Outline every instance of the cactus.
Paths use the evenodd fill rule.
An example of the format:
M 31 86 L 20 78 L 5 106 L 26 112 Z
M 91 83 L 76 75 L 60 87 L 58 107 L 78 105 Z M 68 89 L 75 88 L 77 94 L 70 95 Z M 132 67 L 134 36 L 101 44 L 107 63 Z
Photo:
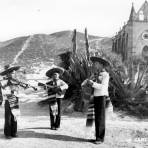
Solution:
M 77 52 L 77 48 L 76 39 L 76 29 L 74 29 L 73 34 L 72 40 L 73 50 L 73 56 L 75 56 Z
M 90 56 L 89 49 L 88 36 L 87 32 L 87 28 L 85 28 L 85 40 L 86 50 L 87 60 L 89 60 Z

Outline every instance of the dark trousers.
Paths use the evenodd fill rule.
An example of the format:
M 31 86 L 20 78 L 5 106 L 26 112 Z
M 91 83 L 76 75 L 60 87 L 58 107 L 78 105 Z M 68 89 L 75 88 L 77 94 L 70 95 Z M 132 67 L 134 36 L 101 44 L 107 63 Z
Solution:
M 102 96 L 98 96 L 100 97 L 94 97 L 94 103 L 95 119 L 95 124 L 96 140 L 98 141 L 102 141 L 102 142 L 104 141 L 105 131 L 105 111 L 106 97 Z
M 57 105 L 58 109 L 58 114 L 57 115 L 53 115 L 52 108 L 51 110 L 51 105 L 49 104 L 50 118 L 51 128 L 59 128 L 60 127 L 61 115 L 61 98 L 56 98 Z
M 6 100 L 5 103 L 5 117 L 4 132 L 5 136 L 12 136 L 12 137 L 16 135 L 17 131 L 17 121 L 15 119 L 13 114 L 12 114 L 10 106 L 8 100 Z

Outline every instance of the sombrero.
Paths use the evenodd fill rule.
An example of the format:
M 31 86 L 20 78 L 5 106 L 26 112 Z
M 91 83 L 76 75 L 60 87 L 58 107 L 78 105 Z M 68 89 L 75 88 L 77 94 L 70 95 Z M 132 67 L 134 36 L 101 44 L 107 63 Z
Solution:
M 54 73 L 59 73 L 61 76 L 64 72 L 64 69 L 60 67 L 55 67 L 51 69 L 50 69 L 46 72 L 46 76 L 51 78 Z
M 105 66 L 110 66 L 110 63 L 106 60 L 102 58 L 94 56 L 93 56 L 89 58 L 91 59 L 90 60 L 93 62 L 98 62 Z
M 5 66 L 5 70 L 4 71 L 0 73 L 1 76 L 3 76 L 9 73 L 13 73 L 11 72 L 15 71 L 19 70 L 20 66 L 15 66 L 11 67 Z

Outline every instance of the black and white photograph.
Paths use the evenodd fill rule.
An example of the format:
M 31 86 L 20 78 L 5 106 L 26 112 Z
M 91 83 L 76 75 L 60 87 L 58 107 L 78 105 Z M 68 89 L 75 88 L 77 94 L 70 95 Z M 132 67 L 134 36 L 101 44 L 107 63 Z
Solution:
M 148 148 L 148 0 L 0 0 L 0 105 L 0 148 L 101 148 Z

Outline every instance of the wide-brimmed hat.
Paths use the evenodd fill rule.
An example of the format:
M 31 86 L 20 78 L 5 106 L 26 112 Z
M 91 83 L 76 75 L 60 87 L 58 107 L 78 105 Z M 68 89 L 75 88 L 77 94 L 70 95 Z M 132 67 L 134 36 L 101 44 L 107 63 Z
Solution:
M 54 73 L 59 73 L 61 76 L 64 72 L 64 69 L 60 67 L 55 67 L 50 69 L 46 72 L 46 76 L 51 78 Z
M 15 66 L 11 67 L 7 65 L 5 66 L 4 67 L 5 70 L 4 71 L 0 73 L 1 76 L 7 75 L 9 73 L 13 73 L 11 72 L 16 71 L 20 69 L 20 66 Z
M 102 64 L 104 66 L 110 66 L 110 63 L 106 60 L 102 58 L 94 56 L 90 57 L 90 60 L 93 62 L 98 62 Z

